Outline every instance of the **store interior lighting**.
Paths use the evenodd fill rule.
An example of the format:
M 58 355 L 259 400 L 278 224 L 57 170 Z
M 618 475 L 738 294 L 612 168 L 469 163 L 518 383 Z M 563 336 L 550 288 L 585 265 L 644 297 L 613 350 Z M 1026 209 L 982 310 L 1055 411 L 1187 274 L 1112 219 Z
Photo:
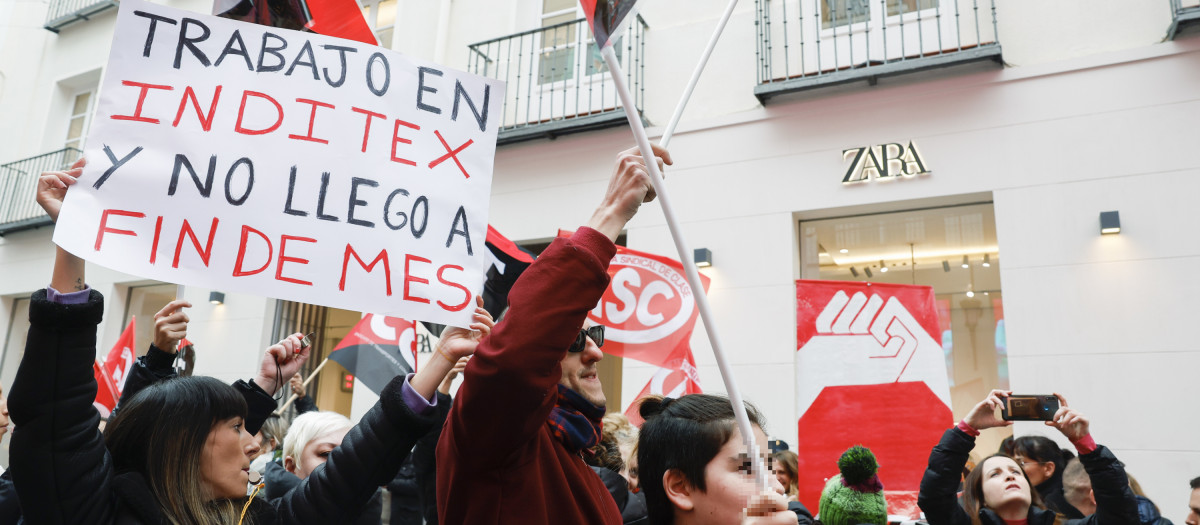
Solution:
M 865 267 L 864 269 L 865 275 L 866 273 L 867 278 L 872 278 L 873 276 L 871 269 L 869 267 Z
M 950 272 L 950 266 L 948 260 L 942 260 L 942 265 L 944 272 Z
M 858 278 L 859 277 L 859 273 L 855 267 L 852 266 L 849 268 L 850 272 L 854 278 Z
M 990 258 L 989 254 L 985 254 L 983 259 L 982 266 L 985 267 L 989 267 L 991 266 L 990 262 Z
M 880 271 L 885 274 L 888 270 L 888 268 L 883 260 L 880 260 Z
M 968 256 L 964 254 L 961 266 L 965 269 L 970 267 L 969 262 Z

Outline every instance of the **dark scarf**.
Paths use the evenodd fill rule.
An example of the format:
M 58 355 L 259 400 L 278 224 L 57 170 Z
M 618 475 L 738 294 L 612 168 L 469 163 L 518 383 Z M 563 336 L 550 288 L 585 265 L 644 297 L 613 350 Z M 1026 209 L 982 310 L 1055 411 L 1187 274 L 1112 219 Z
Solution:
M 546 423 L 554 437 L 559 441 L 572 453 L 589 450 L 600 442 L 602 419 L 605 413 L 605 406 L 597 407 L 573 390 L 559 384 L 557 388 L 558 399 Z

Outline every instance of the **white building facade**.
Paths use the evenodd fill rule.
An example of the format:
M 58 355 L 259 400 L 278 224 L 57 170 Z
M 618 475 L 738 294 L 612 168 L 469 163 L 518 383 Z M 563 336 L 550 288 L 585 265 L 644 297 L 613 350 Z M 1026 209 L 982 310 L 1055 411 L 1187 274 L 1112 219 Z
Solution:
M 672 140 L 667 182 L 689 246 L 712 252 L 710 297 L 743 395 L 764 410 L 773 437 L 796 441 L 796 279 L 829 279 L 932 285 L 938 299 L 955 418 L 960 418 L 993 387 L 1034 394 L 1061 393 L 1090 418 L 1096 439 L 1114 450 L 1170 520 L 1183 523 L 1191 478 L 1200 475 L 1199 422 L 1193 417 L 1200 388 L 1188 379 L 1200 368 L 1200 344 L 1192 334 L 1188 290 L 1200 290 L 1200 241 L 1184 214 L 1200 185 L 1195 125 L 1200 119 L 1200 40 L 1192 24 L 1200 15 L 1196 0 L 997 2 L 990 0 L 741 0 Z M 586 222 L 606 185 L 615 154 L 633 141 L 574 1 L 384 0 L 363 7 L 381 40 L 396 50 L 509 82 L 489 222 L 514 242 L 534 246 Z M 23 348 L 29 294 L 47 283 L 54 251 L 45 219 L 30 208 L 35 173 L 68 162 L 85 137 L 112 32 L 115 8 L 55 0 L 0 3 L 0 92 L 0 344 L 0 385 L 11 385 Z M 209 290 L 189 289 L 197 373 L 229 380 L 251 374 L 265 346 L 283 333 L 313 328 L 331 348 L 359 315 L 224 291 L 223 305 L 208 303 Z M 708 36 L 726 5 L 718 0 L 643 0 L 640 15 L 618 46 L 652 135 L 661 135 Z M 152 313 L 174 295 L 174 286 L 89 266 L 89 281 L 108 301 L 100 342 L 111 346 L 131 317 L 137 317 L 139 346 L 148 340 Z M 611 357 L 602 371 L 613 409 L 624 409 L 656 371 L 647 365 Z M 628 226 L 624 241 L 629 248 L 677 257 L 659 207 L 650 203 Z M 370 396 L 351 395 L 337 374 L 322 374 L 317 404 L 348 413 Z M 699 325 L 691 342 L 705 392 L 724 391 L 707 339 Z M 1120 233 L 1101 234 L 1100 213 L 1118 211 Z M 982 459 L 1005 435 L 985 436 L 975 454 Z M 171 1 L 170 5 L 208 13 L 207 1 Z M 88 15 L 63 26 L 58 9 Z M 1019 424 L 1016 433 L 1045 433 L 1045 426 Z M 920 414 L 896 414 L 896 432 Z

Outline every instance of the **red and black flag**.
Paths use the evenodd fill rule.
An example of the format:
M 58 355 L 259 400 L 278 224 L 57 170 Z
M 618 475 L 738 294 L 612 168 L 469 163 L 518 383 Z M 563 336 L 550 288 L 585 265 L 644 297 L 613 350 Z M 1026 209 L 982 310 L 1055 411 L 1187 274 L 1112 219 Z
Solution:
M 535 255 L 502 235 L 489 224 L 486 240 L 488 250 L 489 266 L 484 287 L 484 308 L 497 320 L 508 306 L 508 295 L 517 279 L 535 260 Z
M 312 32 L 320 34 L 362 42 L 371 45 L 379 45 L 364 17 L 362 10 L 355 0 L 214 0 L 213 14 L 227 18 L 271 27 Z
M 489 264 L 483 291 L 484 307 L 494 319 L 499 319 L 508 306 L 508 295 L 516 281 L 525 270 L 534 262 L 536 255 L 503 236 L 489 224 L 486 240 Z M 434 335 L 439 337 L 445 326 L 426 322 L 422 323 Z
M 579 0 L 600 49 L 611 45 L 619 39 L 619 35 L 624 22 L 631 17 L 637 0 Z
M 416 371 L 417 335 L 415 325 L 405 319 L 372 314 L 367 314 L 334 349 L 328 357 L 343 366 L 365 386 L 378 394 L 396 376 Z

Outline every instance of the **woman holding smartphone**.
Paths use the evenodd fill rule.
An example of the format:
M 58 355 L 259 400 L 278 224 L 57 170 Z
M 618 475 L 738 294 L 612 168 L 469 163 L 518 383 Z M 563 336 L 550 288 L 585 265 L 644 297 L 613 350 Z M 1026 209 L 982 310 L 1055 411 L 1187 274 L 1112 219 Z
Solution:
M 1061 407 L 1046 424 L 1059 430 L 1078 450 L 1080 460 L 1091 479 L 1097 506 L 1096 513 L 1079 520 L 1070 520 L 1046 508 L 1019 463 L 1009 456 L 997 454 L 984 459 L 967 477 L 964 483 L 962 507 L 957 502 L 958 481 L 979 432 L 990 428 L 1010 426 L 1013 422 L 997 418 L 996 413 L 1012 393 L 1005 390 L 993 390 L 985 399 L 976 405 L 958 425 L 946 431 L 940 442 L 931 452 L 928 467 L 921 482 L 918 503 L 930 525 L 1055 525 L 1069 523 L 1073 525 L 1120 525 L 1138 522 L 1136 499 L 1128 484 L 1123 466 L 1108 449 L 1095 443 L 1089 432 L 1089 419 L 1070 407 L 1064 397 L 1055 393 Z

